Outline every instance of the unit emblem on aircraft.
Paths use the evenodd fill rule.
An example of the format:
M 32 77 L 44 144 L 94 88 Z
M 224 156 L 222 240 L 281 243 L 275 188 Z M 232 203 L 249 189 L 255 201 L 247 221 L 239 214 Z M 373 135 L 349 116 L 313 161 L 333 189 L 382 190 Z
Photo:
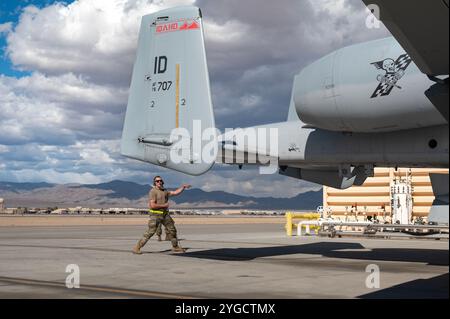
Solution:
M 160 24 L 156 26 L 156 34 L 158 34 L 177 31 L 190 30 L 197 30 L 201 29 L 199 23 L 195 20 L 180 20 L 182 21 L 178 21 Z
M 401 89 L 402 88 L 396 84 L 403 76 L 407 67 L 408 67 L 412 60 L 409 55 L 405 53 L 399 56 L 395 62 L 393 59 L 388 58 L 378 62 L 370 63 L 378 69 L 381 69 L 385 71 L 385 74 L 379 74 L 376 79 L 380 82 L 378 86 L 374 92 L 371 97 L 372 98 L 389 95 L 394 87 Z
M 288 151 L 291 152 L 295 151 L 296 152 L 300 152 L 300 148 L 294 143 L 291 143 L 289 146 Z

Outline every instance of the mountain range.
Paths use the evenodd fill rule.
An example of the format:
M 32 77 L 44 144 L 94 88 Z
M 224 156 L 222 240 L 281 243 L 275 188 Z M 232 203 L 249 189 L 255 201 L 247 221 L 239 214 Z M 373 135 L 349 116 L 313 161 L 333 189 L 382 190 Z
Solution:
M 4 198 L 6 207 L 71 207 L 75 206 L 92 207 L 134 207 L 147 208 L 148 194 L 151 185 L 143 185 L 125 181 L 115 180 L 110 182 L 97 184 L 65 184 L 0 182 L 0 198 Z M 255 197 L 238 195 L 220 191 L 207 192 L 200 189 L 191 189 L 171 199 L 171 208 L 231 208 L 254 209 L 280 209 L 311 210 L 322 204 L 322 190 L 305 192 L 291 198 Z

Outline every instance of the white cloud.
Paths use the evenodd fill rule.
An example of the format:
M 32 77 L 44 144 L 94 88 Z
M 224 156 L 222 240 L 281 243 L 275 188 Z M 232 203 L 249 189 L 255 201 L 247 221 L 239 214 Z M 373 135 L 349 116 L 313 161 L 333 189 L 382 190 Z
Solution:
M 340 47 L 351 44 L 389 36 L 390 34 L 386 28 L 382 25 L 378 28 L 369 29 L 366 25 L 366 20 L 369 14 L 368 10 L 361 0 L 308 0 L 311 4 L 318 19 L 313 28 L 309 28 L 305 34 L 311 43 L 318 47 L 323 47 L 328 44 L 336 45 Z
M 162 1 L 151 1 L 101 0 L 97 1 L 85 0 L 79 0 L 67 5 L 56 3 L 42 9 L 31 6 L 25 8 L 21 16 L 18 24 L 8 36 L 8 55 L 14 64 L 24 70 L 38 71 L 47 74 L 64 74 L 70 72 L 99 83 L 114 83 L 120 85 L 129 85 L 130 71 L 134 59 L 141 16 L 175 5 L 193 3 L 193 0 L 178 1 L 174 0 Z
M 257 106 L 261 101 L 262 100 L 260 96 L 252 94 L 246 94 L 240 98 L 240 102 L 243 107 L 249 108 L 253 108 Z
M 7 23 L 0 24 L 0 34 L 5 33 L 9 33 L 12 29 L 12 24 L 11 22 L 7 22 Z
M 219 24 L 214 21 L 205 18 L 204 27 L 205 31 L 205 35 L 206 41 L 220 42 L 225 43 L 229 45 L 233 42 L 238 42 L 243 39 L 249 31 L 249 26 L 239 21 L 235 21 L 233 20 L 227 21 L 223 24 Z
M 118 154 L 120 141 L 118 140 L 100 140 L 95 142 L 86 142 L 88 143 L 77 142 L 72 148 L 78 151 L 80 155 L 81 159 L 75 163 L 78 165 L 108 165 L 117 162 L 111 157 L 113 153 Z
M 8 176 L 7 176 L 8 180 L 24 182 L 32 182 L 39 181 L 51 183 L 64 184 L 69 183 L 92 184 L 99 183 L 102 181 L 101 177 L 93 175 L 92 173 L 82 173 L 82 174 L 70 172 L 59 172 L 53 169 L 33 170 L 35 169 L 24 169 L 11 172 Z M 0 178 L 7 175 L 1 172 L 0 173 Z
M 51 128 L 58 130 L 59 138 L 62 139 L 65 134 L 69 133 L 61 125 L 63 116 L 56 105 L 44 99 L 37 99 L 33 96 L 28 96 L 24 93 L 16 92 L 18 80 L 11 78 L 2 77 L 0 79 L 0 112 L 2 115 L 0 119 L 0 143 L 8 144 L 11 143 L 22 143 L 31 142 L 42 137 L 42 133 L 47 131 Z
M 222 175 L 209 173 L 205 176 L 197 177 L 191 181 L 195 185 L 205 191 L 223 191 L 236 194 L 247 195 L 258 197 L 270 197 L 289 198 L 297 195 L 300 193 L 312 190 L 316 191 L 320 189 L 321 185 L 306 182 L 296 179 L 281 176 L 277 174 L 269 175 L 260 175 L 257 169 L 247 169 L 240 170 L 235 166 L 227 166 L 227 170 L 222 172 Z
M 52 144 L 73 144 L 77 138 L 100 138 L 118 136 L 119 123 L 122 118 L 127 97 L 127 90 L 97 85 L 86 81 L 69 73 L 59 76 L 48 76 L 38 73 L 17 79 L 0 75 L 0 112 L 2 116 L 0 120 L 0 143 L 25 143 L 36 142 Z
M 46 76 L 40 73 L 33 73 L 32 75 L 20 78 L 15 84 L 14 89 L 29 96 L 36 96 L 43 97 L 48 101 L 55 103 L 59 103 L 64 108 L 74 109 L 83 112 L 83 108 L 90 108 L 94 107 L 101 110 L 117 113 L 114 109 L 119 107 L 123 111 L 123 105 L 126 104 L 128 94 L 127 89 L 95 84 L 71 73 L 67 73 L 59 76 Z

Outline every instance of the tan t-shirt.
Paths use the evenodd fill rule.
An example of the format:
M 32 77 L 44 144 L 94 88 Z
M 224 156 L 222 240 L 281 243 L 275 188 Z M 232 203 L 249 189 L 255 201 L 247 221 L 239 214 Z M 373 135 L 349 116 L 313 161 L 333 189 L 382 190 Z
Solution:
M 161 190 L 156 187 L 153 187 L 149 193 L 149 197 L 151 201 L 152 199 L 158 205 L 163 205 L 167 203 L 169 199 L 169 191 L 165 189 L 163 189 Z M 158 209 L 161 210 L 168 210 L 166 209 Z

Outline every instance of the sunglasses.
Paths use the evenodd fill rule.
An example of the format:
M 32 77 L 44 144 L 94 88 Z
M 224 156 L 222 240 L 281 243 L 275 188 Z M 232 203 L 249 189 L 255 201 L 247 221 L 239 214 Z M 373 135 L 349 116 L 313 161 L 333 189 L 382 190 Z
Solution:
M 155 184 L 156 183 L 162 182 L 163 184 L 163 180 L 155 180 Z

